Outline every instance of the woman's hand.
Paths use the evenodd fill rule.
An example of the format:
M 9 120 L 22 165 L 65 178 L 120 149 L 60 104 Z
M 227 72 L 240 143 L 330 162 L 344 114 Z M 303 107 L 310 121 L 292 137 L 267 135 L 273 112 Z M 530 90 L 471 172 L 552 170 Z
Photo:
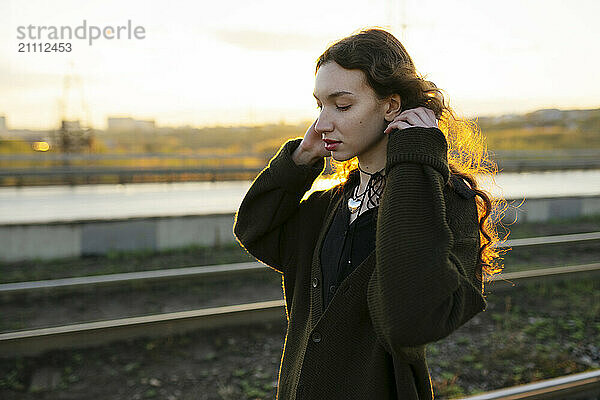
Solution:
M 383 133 L 389 134 L 393 129 L 404 129 L 417 126 L 422 127 L 438 127 L 438 122 L 433 111 L 430 109 L 422 106 L 416 108 L 405 110 L 399 114 L 388 126 Z
M 307 130 L 303 139 L 292 155 L 293 160 L 299 165 L 305 164 L 311 165 L 321 158 L 331 156 L 331 152 L 325 149 L 325 144 L 322 140 L 321 136 L 314 128 L 317 121 L 316 119 Z

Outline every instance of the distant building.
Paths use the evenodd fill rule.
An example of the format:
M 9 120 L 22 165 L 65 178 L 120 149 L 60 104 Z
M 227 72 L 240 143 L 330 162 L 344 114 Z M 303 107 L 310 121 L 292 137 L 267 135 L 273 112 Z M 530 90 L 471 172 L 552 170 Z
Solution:
M 130 131 L 135 129 L 135 123 L 133 118 L 127 117 L 111 117 L 113 118 L 108 118 L 107 123 L 109 131 L 121 131 L 126 130 Z
M 135 128 L 141 131 L 154 131 L 155 127 L 155 121 L 153 120 L 135 120 Z
M 155 120 L 136 120 L 130 117 L 110 117 L 107 119 L 108 131 L 127 131 L 131 132 L 135 131 L 142 132 L 151 132 L 155 130 Z
M 81 129 L 81 125 L 79 120 L 74 120 L 70 121 L 64 120 L 62 121 L 61 122 L 61 127 L 63 130 L 70 131 L 80 131 Z
M 7 131 L 6 122 L 6 117 L 4 116 L 0 116 L 0 133 L 5 133 Z

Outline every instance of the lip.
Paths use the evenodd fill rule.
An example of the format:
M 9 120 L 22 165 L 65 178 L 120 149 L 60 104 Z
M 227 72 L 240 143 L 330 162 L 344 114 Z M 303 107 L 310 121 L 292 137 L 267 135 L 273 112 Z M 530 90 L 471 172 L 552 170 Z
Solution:
M 328 151 L 333 151 L 341 141 L 336 141 L 328 139 L 324 139 L 323 141 L 325 144 L 325 149 Z

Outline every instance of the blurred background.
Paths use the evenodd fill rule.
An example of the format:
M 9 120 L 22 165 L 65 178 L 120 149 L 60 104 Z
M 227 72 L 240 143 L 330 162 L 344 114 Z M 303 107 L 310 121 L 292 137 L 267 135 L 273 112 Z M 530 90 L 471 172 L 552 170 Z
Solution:
M 257 262 L 236 243 L 232 231 L 234 213 L 251 183 L 287 139 L 302 136 L 318 114 L 313 92 L 315 59 L 333 42 L 366 27 L 386 28 L 402 41 L 421 74 L 442 88 L 456 114 L 477 123 L 487 141 L 487 150 L 500 169 L 494 181 L 481 179 L 484 190 L 507 201 L 501 237 L 507 237 L 503 274 L 485 285 L 489 308 L 447 338 L 428 346 L 430 370 L 437 398 L 460 398 L 492 390 L 544 381 L 552 391 L 554 378 L 570 376 L 580 396 L 598 393 L 598 386 L 583 386 L 580 373 L 597 374 L 600 368 L 600 130 L 599 27 L 600 3 L 592 1 L 554 1 L 454 2 L 413 0 L 157 2 L 138 1 L 4 0 L 0 5 L 0 317 L 0 397 L 7 399 L 143 399 L 274 399 L 286 325 L 280 274 Z M 323 175 L 311 190 L 331 186 L 329 162 Z

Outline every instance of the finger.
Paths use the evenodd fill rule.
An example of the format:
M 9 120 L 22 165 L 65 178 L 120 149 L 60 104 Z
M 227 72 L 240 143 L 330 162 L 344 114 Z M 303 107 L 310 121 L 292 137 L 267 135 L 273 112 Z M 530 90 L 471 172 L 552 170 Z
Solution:
M 435 126 L 438 127 L 439 127 L 439 121 L 434 111 L 429 109 L 428 109 L 433 121 L 435 122 Z
M 404 110 L 397 115 L 396 118 L 397 119 L 406 115 L 414 112 L 414 109 L 408 109 Z
M 437 120 L 437 119 L 436 115 L 434 111 L 428 108 L 426 108 L 426 110 L 433 120 Z
M 438 126 L 438 122 L 435 116 L 435 113 L 430 109 L 426 107 L 420 107 L 416 109 L 415 108 L 415 113 L 419 116 L 424 123 L 422 126 L 427 127 L 436 127 Z
M 435 119 L 436 121 L 435 113 L 430 109 L 426 107 L 423 107 L 423 111 L 424 111 L 426 115 L 428 120 L 431 122 L 433 122 Z
M 412 125 L 402 121 L 398 122 L 395 122 L 389 125 L 384 132 L 385 133 L 389 133 L 397 129 L 400 130 L 412 127 Z
M 393 122 L 389 124 L 384 131 L 384 133 L 388 133 L 393 130 L 396 129 L 397 129 L 397 124 Z
M 434 111 L 428 108 L 425 108 L 425 109 L 427 113 L 430 117 L 430 121 L 435 124 L 436 128 L 438 125 L 438 120 Z
M 388 126 L 384 131 L 384 134 L 388 134 L 393 131 L 399 128 L 397 124 L 396 124 Z
M 419 107 L 415 109 L 415 114 L 417 114 L 423 123 L 423 126 L 430 126 L 434 123 L 432 119 L 431 121 L 430 115 L 427 112 L 428 108 L 424 107 Z
M 396 120 L 395 120 L 390 123 L 389 123 L 387 127 L 384 131 L 384 133 L 388 133 L 393 130 L 396 129 L 398 129 L 398 123 L 404 123 Z
M 396 120 L 406 120 L 418 126 L 424 126 L 427 119 L 423 120 L 423 111 L 418 109 L 424 108 L 422 107 L 416 107 L 418 108 L 414 108 L 408 109 L 399 114 L 395 119 Z M 409 120 L 407 116 L 410 116 L 408 115 L 412 115 L 412 121 Z M 416 116 L 417 120 L 414 119 Z
M 425 124 L 424 123 L 421 119 L 416 113 L 412 112 L 413 113 L 408 113 L 403 116 L 399 116 L 393 121 L 399 121 L 397 122 L 405 121 L 413 125 L 418 126 L 422 126 Z
M 437 118 L 434 111 L 426 107 L 422 106 L 421 107 L 413 108 L 402 111 L 398 116 L 404 115 L 407 113 L 417 113 L 417 114 L 422 116 L 424 114 L 420 111 L 425 111 L 426 114 L 431 116 L 431 120 L 437 119 Z
M 412 125 L 408 123 L 404 122 L 400 122 L 397 125 L 399 126 L 396 128 L 400 130 L 412 127 Z

